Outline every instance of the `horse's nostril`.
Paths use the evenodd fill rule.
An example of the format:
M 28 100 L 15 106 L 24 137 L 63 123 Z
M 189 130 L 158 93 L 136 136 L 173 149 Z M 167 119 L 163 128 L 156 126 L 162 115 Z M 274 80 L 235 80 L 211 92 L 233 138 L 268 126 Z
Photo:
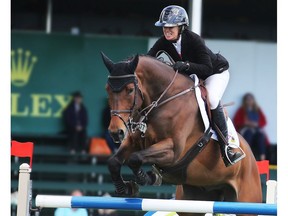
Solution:
M 124 134 L 124 131 L 122 129 L 118 129 L 118 135 L 120 135 Z
M 120 140 L 123 140 L 125 135 L 124 131 L 121 129 L 119 129 L 118 132 L 118 136 Z
M 113 131 L 109 130 L 110 135 L 114 141 L 116 143 L 120 143 L 124 140 L 125 136 L 125 134 L 124 130 L 120 129 L 116 130 L 118 131 Z

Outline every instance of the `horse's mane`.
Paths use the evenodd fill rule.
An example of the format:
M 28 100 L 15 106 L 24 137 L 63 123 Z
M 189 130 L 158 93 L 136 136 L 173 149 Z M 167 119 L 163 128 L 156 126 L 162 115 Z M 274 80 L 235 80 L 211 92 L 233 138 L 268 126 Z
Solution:
M 165 70 L 165 72 L 173 74 L 175 73 L 174 69 L 169 65 L 164 62 L 160 60 L 155 57 L 145 54 L 133 54 L 135 55 L 131 55 L 119 62 L 126 63 L 130 62 L 136 55 L 139 55 L 139 59 L 144 58 L 145 59 L 151 60 L 151 61 L 156 63 L 154 64 L 160 67 L 163 67 L 163 70 Z M 188 76 L 184 74 L 180 73 L 177 75 L 181 76 L 185 76 L 184 77 L 188 78 Z M 141 61 L 139 60 L 138 64 L 138 66 Z
M 155 57 L 143 54 L 139 55 L 139 57 L 143 58 L 147 58 L 155 62 L 158 66 L 163 67 L 163 68 L 165 71 L 165 72 L 173 74 L 175 74 L 175 70 L 169 65 L 164 62 L 161 61 Z M 182 73 L 178 73 L 178 76 L 181 76 L 185 77 L 191 81 L 192 81 L 191 77 L 190 79 L 188 75 Z
M 139 55 L 139 57 L 142 57 L 150 59 L 153 61 L 155 61 L 157 64 L 167 68 L 167 70 L 171 72 L 175 72 L 172 67 L 165 63 L 161 61 L 155 57 L 144 54 L 140 54 L 142 55 Z
M 165 67 L 170 68 L 167 70 L 169 70 L 173 71 L 172 67 L 165 63 L 161 61 L 155 57 L 145 54 L 133 54 L 135 55 L 131 55 L 124 59 L 118 62 L 119 63 L 127 63 L 131 61 L 136 55 L 139 55 L 139 58 L 143 58 L 142 57 L 150 59 L 154 61 L 158 64 L 163 65 Z

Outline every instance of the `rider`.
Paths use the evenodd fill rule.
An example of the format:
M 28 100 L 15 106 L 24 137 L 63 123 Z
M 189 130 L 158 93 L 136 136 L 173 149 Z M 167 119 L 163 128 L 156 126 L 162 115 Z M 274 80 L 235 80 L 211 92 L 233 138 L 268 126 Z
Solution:
M 155 24 L 155 26 L 162 27 L 164 35 L 157 40 L 153 47 L 149 50 L 148 55 L 156 57 L 158 51 L 166 51 L 172 58 L 176 62 L 173 67 L 175 71 L 177 70 L 181 73 L 188 75 L 195 74 L 201 79 L 205 80 L 205 85 L 209 93 L 210 105 L 213 122 L 219 128 L 223 135 L 223 140 L 218 135 L 222 157 L 226 166 L 230 166 L 246 156 L 241 152 L 236 151 L 228 145 L 228 132 L 226 120 L 220 101 L 228 83 L 229 79 L 229 62 L 221 55 L 219 53 L 215 54 L 206 46 L 204 41 L 200 36 L 193 32 L 188 30 L 189 22 L 188 16 L 184 8 L 175 5 L 171 5 L 164 8 L 161 13 L 159 19 Z

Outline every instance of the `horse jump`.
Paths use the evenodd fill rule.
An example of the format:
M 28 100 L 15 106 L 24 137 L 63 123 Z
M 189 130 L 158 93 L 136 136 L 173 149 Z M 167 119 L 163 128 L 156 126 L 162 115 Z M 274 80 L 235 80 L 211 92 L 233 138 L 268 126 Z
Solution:
M 107 198 L 103 197 L 81 196 L 83 197 L 75 196 L 40 195 L 36 195 L 36 206 L 39 210 L 42 208 L 85 208 L 110 209 L 144 211 L 172 211 L 183 212 L 206 213 L 218 213 L 241 214 L 277 215 L 277 207 L 275 203 L 275 192 L 276 182 L 271 180 L 271 186 L 267 185 L 267 192 L 270 191 L 267 195 L 267 200 L 269 200 L 270 204 L 261 203 L 225 202 L 203 201 L 179 200 L 144 199 L 138 198 L 119 198 L 113 197 Z M 31 169 L 28 164 L 25 163 L 20 166 L 19 175 L 19 184 L 18 188 L 19 194 L 19 200 L 17 208 L 17 216 L 29 216 L 32 208 L 31 204 L 32 192 L 30 176 Z
M 256 203 L 232 202 L 225 202 L 203 201 L 179 200 L 172 200 L 152 199 L 130 198 L 119 198 L 111 197 L 107 198 L 103 197 L 81 196 L 83 197 L 75 196 L 64 196 L 42 195 L 36 195 L 36 206 L 44 208 L 85 208 L 108 209 L 130 210 L 147 211 L 172 211 L 190 213 L 218 213 L 241 214 L 250 214 L 273 215 L 277 215 L 277 209 L 275 204 Z

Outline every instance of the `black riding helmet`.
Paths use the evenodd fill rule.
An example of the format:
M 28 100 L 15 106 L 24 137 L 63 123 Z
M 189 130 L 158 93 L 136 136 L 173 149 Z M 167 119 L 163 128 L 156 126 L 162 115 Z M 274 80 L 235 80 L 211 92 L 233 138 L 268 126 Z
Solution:
M 155 24 L 155 26 L 160 27 L 172 27 L 179 26 L 180 30 L 180 34 L 181 34 L 183 30 L 187 28 L 189 25 L 189 19 L 186 11 L 183 7 L 175 5 L 171 5 L 164 8 L 161 13 L 159 19 Z
M 180 26 L 184 25 L 189 26 L 189 19 L 186 10 L 182 7 L 175 5 L 171 5 L 164 8 L 161 13 L 159 19 L 155 24 L 155 26 L 162 27 L 169 27 Z

